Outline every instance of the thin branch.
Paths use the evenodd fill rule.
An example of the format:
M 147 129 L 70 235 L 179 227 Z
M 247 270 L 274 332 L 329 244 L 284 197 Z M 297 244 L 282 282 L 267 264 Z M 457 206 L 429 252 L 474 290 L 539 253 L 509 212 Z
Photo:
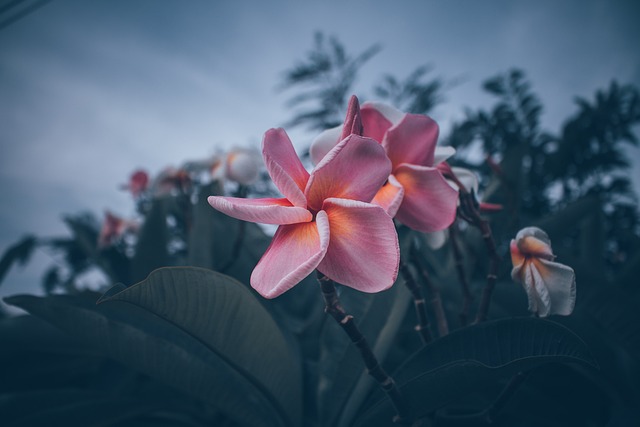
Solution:
M 404 279 L 404 283 L 411 293 L 413 297 L 416 314 L 418 319 L 418 323 L 414 329 L 419 333 L 424 344 L 428 344 L 433 340 L 430 328 L 426 307 L 426 302 L 419 284 L 415 280 L 408 266 L 401 260 L 399 268 L 400 273 Z
M 348 336 L 351 341 L 358 349 L 368 372 L 378 383 L 380 387 L 384 390 L 395 409 L 397 414 L 394 418 L 395 423 L 410 425 L 417 427 L 422 424 L 419 420 L 415 420 L 409 408 L 399 390 L 393 378 L 388 375 L 380 365 L 370 346 L 355 323 L 353 316 L 346 313 L 339 300 L 334 283 L 331 279 L 318 272 L 317 276 L 321 289 L 325 305 L 325 312 L 331 315 Z
M 464 262 L 460 248 L 457 222 L 455 222 L 450 226 L 449 231 L 450 240 L 454 258 L 457 273 L 462 292 L 463 300 L 462 307 L 459 316 L 460 323 L 462 327 L 466 326 L 468 323 L 470 313 L 471 305 L 473 301 L 473 297 L 471 293 L 469 283 L 464 268 Z
M 449 333 L 449 328 L 448 323 L 444 309 L 440 292 L 437 286 L 433 283 L 421 257 L 418 256 L 417 248 L 412 244 L 410 251 L 410 258 L 426 287 L 430 297 L 429 301 L 436 320 L 439 338 Z

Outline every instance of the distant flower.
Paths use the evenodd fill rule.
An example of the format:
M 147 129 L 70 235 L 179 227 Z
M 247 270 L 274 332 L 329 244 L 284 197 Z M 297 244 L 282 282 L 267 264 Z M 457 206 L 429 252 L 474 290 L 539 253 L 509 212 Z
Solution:
M 376 102 L 367 102 L 360 108 L 363 136 L 372 138 L 381 143 L 392 163 L 392 172 L 387 182 L 376 195 L 372 202 L 383 207 L 387 212 L 409 227 L 418 231 L 429 232 L 441 230 L 449 226 L 455 220 L 457 197 L 457 193 L 445 180 L 436 166 L 456 152 L 452 147 L 436 147 L 439 130 L 438 125 L 429 116 L 404 113 L 387 104 Z M 319 162 L 336 143 L 342 134 L 342 126 L 324 131 L 313 141 L 310 152 L 312 161 Z
M 254 150 L 239 148 L 234 148 L 221 157 L 216 159 L 213 163 L 211 169 L 211 174 L 214 179 L 228 179 L 236 182 L 242 185 L 248 185 L 254 182 L 258 177 L 260 169 L 260 157 L 258 152 Z
M 149 185 L 149 177 L 147 172 L 141 169 L 133 172 L 130 177 L 129 182 L 121 187 L 122 189 L 129 190 L 136 200 L 144 191 L 146 191 Z
M 159 173 L 152 183 L 152 192 L 155 197 L 178 193 L 187 193 L 190 191 L 192 182 L 189 172 L 182 168 L 167 167 Z
M 135 232 L 138 228 L 138 224 L 132 221 L 126 220 L 115 215 L 108 211 L 106 211 L 104 220 L 99 234 L 98 243 L 98 248 L 105 248 L 112 245 L 126 233 L 129 232 Z
M 553 314 L 570 315 L 575 305 L 576 291 L 575 275 L 573 269 L 562 264 L 554 262 L 555 257 L 552 252 L 549 238 L 543 230 L 535 227 L 527 227 L 518 232 L 515 239 L 511 241 L 510 248 L 513 267 L 511 274 L 513 280 L 522 284 L 526 290 L 529 302 L 529 310 L 543 317 Z
M 265 133 L 262 145 L 262 152 L 268 173 L 285 198 L 249 199 L 213 196 L 207 198 L 212 207 L 230 216 L 247 221 L 279 225 L 270 246 L 256 266 L 251 276 L 251 285 L 266 298 L 277 297 L 301 281 L 316 268 L 332 280 L 365 292 L 378 292 L 391 287 L 397 276 L 399 257 L 398 239 L 392 220 L 380 206 L 369 203 L 389 175 L 391 165 L 377 141 L 355 135 L 347 137 L 332 149 L 310 174 L 304 169 L 284 129 L 271 129 Z

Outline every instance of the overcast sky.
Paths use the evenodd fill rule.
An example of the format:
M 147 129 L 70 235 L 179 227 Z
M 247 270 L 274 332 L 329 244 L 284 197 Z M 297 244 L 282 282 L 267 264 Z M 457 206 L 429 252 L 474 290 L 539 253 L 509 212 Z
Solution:
M 0 31 L 0 252 L 28 232 L 47 237 L 64 233 L 61 214 L 89 210 L 100 216 L 106 208 L 125 216 L 134 212 L 129 195 L 118 190 L 131 171 L 141 166 L 154 173 L 167 166 L 208 156 L 218 148 L 241 145 L 258 147 L 264 130 L 284 124 L 292 115 L 285 107 L 287 96 L 274 90 L 284 71 L 311 48 L 315 30 L 337 36 L 353 54 L 379 42 L 384 49 L 364 67 L 357 95 L 371 98 L 370 86 L 385 72 L 403 77 L 423 63 L 433 64 L 435 75 L 464 81 L 447 93 L 447 101 L 433 113 L 444 129 L 463 116 L 463 107 L 491 106 L 491 99 L 480 91 L 481 81 L 515 66 L 524 69 L 545 106 L 543 126 L 554 132 L 574 110 L 573 98 L 578 95 L 592 98 L 595 90 L 608 86 L 611 80 L 640 85 L 639 10 L 638 1 L 606 0 L 486 0 L 284 1 L 54 0 Z M 38 288 L 42 270 L 52 259 L 40 252 L 29 269 L 14 269 L 0 288 L 0 296 Z M 289 133 L 298 147 L 306 145 L 312 136 L 298 129 Z M 636 185 L 640 185 L 639 167 L 633 171 Z M 0 1 L 0 10 L 11 1 Z M 636 149 L 629 156 L 640 156 Z

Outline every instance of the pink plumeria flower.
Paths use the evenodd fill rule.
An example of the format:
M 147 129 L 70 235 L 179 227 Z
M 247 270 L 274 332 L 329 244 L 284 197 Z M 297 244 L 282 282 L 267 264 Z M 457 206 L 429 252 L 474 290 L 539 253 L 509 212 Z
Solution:
M 436 147 L 439 130 L 438 125 L 429 116 L 404 113 L 387 104 L 376 102 L 365 102 L 361 109 L 361 118 L 364 136 L 380 142 L 392 163 L 392 171 L 387 182 L 376 195 L 372 202 L 381 206 L 391 215 L 407 226 L 418 231 L 431 232 L 447 228 L 455 220 L 457 197 L 457 191 L 447 184 L 441 173 L 435 166 L 456 152 L 452 147 Z M 319 162 L 338 141 L 342 131 L 341 126 L 323 132 L 313 141 L 310 151 L 312 162 Z
M 224 155 L 222 159 L 216 159 L 213 164 L 211 170 L 211 174 L 214 179 L 229 179 L 243 185 L 249 185 L 255 181 L 258 177 L 260 169 L 259 155 L 257 151 L 241 148 L 234 148 Z
M 529 302 L 529 310 L 543 317 L 553 314 L 568 315 L 573 311 L 576 297 L 576 286 L 574 270 L 569 267 L 553 261 L 555 257 L 552 252 L 549 238 L 543 230 L 535 227 L 527 227 L 518 232 L 515 239 L 511 241 L 510 248 L 513 267 L 511 274 L 513 280 L 522 284 L 526 290 Z
M 138 228 L 138 223 L 124 219 L 115 215 L 108 211 L 106 211 L 104 220 L 99 234 L 98 243 L 98 248 L 105 248 L 115 243 L 117 239 L 118 239 L 128 232 L 135 232 Z
M 369 203 L 389 175 L 391 165 L 382 148 L 376 141 L 356 135 L 350 135 L 333 148 L 310 174 L 304 169 L 284 129 L 272 129 L 266 132 L 262 144 L 262 152 L 268 173 L 285 198 L 248 199 L 214 196 L 207 198 L 212 207 L 232 217 L 247 221 L 279 225 L 270 245 L 252 273 L 250 283 L 265 298 L 277 297 L 301 281 L 316 268 L 332 280 L 364 292 L 378 292 L 390 287 L 397 277 L 399 258 L 398 238 L 392 220 L 380 206 Z

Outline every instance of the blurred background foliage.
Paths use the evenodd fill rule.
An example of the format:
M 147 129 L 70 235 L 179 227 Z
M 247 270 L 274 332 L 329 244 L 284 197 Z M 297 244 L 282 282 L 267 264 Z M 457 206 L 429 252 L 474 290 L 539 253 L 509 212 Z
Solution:
M 115 217 L 115 230 L 88 212 L 65 216 L 69 237 L 27 236 L 5 251 L 0 262 L 0 282 L 14 264 L 26 264 L 37 248 L 48 251 L 56 261 L 41 279 L 45 297 L 17 296 L 6 301 L 35 315 L 3 316 L 0 322 L 0 412 L 9 425 L 49 425 L 52 418 L 65 425 L 258 425 L 309 426 L 388 425 L 393 413 L 364 371 L 355 349 L 332 322 L 326 322 L 315 279 L 310 278 L 275 300 L 258 299 L 248 285 L 251 272 L 271 240 L 259 225 L 237 221 L 210 208 L 205 197 L 216 194 L 262 197 L 276 194 L 264 170 L 257 181 L 247 185 L 211 173 L 214 162 L 191 162 L 156 178 L 134 198 L 138 214 L 135 224 Z M 402 257 L 414 250 L 409 270 L 428 281 L 427 298 L 441 299 L 451 335 L 440 330 L 435 341 L 424 348 L 413 328 L 415 318 L 409 292 L 399 284 L 382 294 L 364 295 L 345 288 L 340 292 L 345 306 L 356 318 L 386 370 L 393 372 L 414 406 L 435 425 L 487 425 L 486 410 L 515 373 L 527 372 L 526 379 L 493 420 L 493 425 L 623 425 L 640 418 L 636 405 L 640 398 L 640 291 L 640 233 L 637 202 L 630 180 L 625 144 L 638 145 L 634 129 L 640 121 L 639 89 L 613 81 L 592 97 L 576 98 L 576 108 L 556 134 L 542 128 L 540 118 L 545 108 L 523 70 L 512 69 L 485 80 L 484 89 L 496 99 L 491 109 L 470 110 L 439 141 L 458 150 L 450 164 L 473 170 L 480 178 L 479 200 L 503 205 L 503 210 L 487 214 L 502 261 L 489 317 L 494 321 L 470 327 L 460 321 L 465 281 L 469 286 L 475 311 L 490 261 L 478 231 L 457 220 L 449 233 L 459 236 L 433 251 L 424 235 L 400 228 Z M 287 125 L 318 131 L 340 124 L 360 73 L 381 49 L 376 44 L 356 54 L 349 53 L 338 39 L 318 33 L 309 52 L 283 73 L 277 90 L 290 94 L 291 119 Z M 525 292 L 510 280 L 509 242 L 521 227 L 536 225 L 548 232 L 559 261 L 576 270 L 578 299 L 573 315 L 552 320 L 512 318 L 527 315 Z M 370 94 L 410 113 L 430 114 L 457 81 L 433 76 L 433 68 L 424 64 L 403 77 L 382 74 Z M 85 276 L 94 271 L 104 283 L 97 292 L 84 285 Z M 225 275 L 194 269 L 153 270 L 168 266 L 202 267 Z M 431 310 L 431 324 L 439 324 Z

